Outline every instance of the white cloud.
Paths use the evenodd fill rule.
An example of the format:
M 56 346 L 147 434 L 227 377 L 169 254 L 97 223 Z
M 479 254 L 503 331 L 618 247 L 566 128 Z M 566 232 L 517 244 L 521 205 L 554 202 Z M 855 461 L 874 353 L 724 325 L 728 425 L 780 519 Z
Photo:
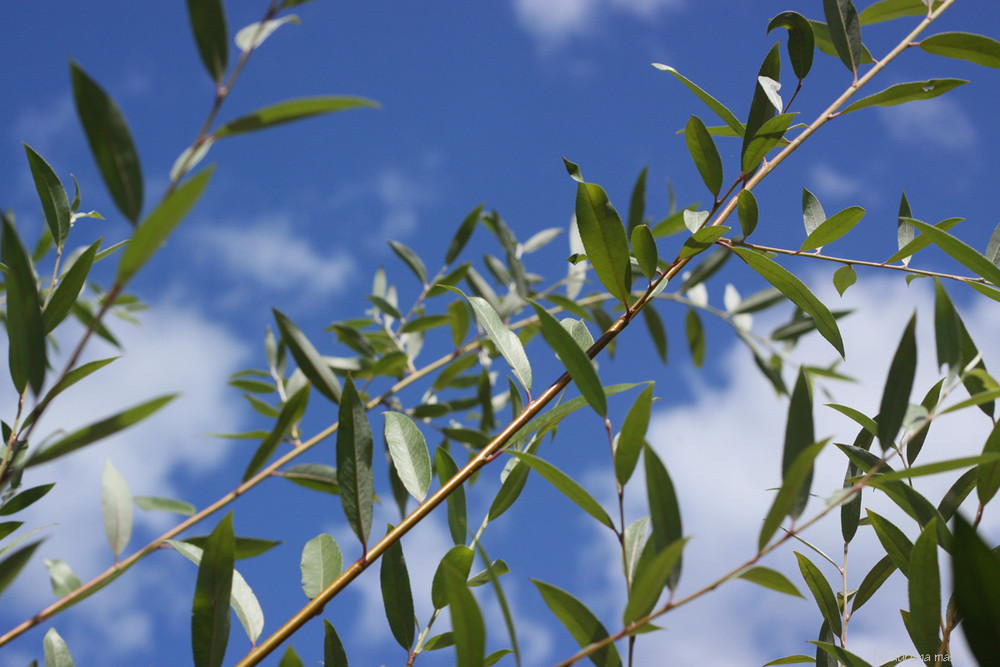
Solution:
M 809 179 L 818 195 L 846 198 L 857 194 L 862 191 L 862 184 L 860 180 L 837 171 L 825 162 L 812 166 Z
M 514 9 L 518 20 L 524 29 L 533 34 L 544 48 L 552 48 L 560 46 L 571 38 L 593 32 L 605 14 L 612 13 L 626 14 L 644 20 L 650 20 L 663 10 L 675 9 L 683 6 L 685 0 L 514 0 Z
M 891 138 L 902 143 L 924 144 L 932 147 L 962 151 L 971 149 L 977 141 L 977 134 L 973 123 L 963 108 L 955 101 L 946 97 L 938 97 L 927 100 L 886 108 L 879 108 L 880 119 L 886 126 Z
M 75 113 L 73 104 L 69 92 L 61 95 L 44 107 L 32 107 L 19 114 L 12 125 L 11 136 L 19 142 L 23 142 L 31 146 L 44 157 L 56 141 L 74 125 Z

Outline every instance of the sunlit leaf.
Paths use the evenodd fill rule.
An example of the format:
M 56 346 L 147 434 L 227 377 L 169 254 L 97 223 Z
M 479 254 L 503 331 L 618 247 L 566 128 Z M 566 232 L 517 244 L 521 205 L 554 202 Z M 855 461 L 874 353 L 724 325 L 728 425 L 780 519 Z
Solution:
M 856 206 L 852 206 L 837 213 L 824 221 L 811 232 L 800 247 L 800 251 L 814 250 L 837 240 L 849 232 L 865 216 L 865 209 Z
M 71 212 L 69 199 L 64 187 L 53 169 L 43 158 L 28 145 L 24 145 L 35 186 L 41 202 L 43 211 L 51 237 L 57 248 L 63 248 L 69 233 L 71 222 Z
M 852 265 L 847 265 L 840 268 L 834 273 L 833 280 L 834 286 L 842 297 L 846 290 L 857 281 L 857 274 Z
M 83 290 L 96 254 L 101 242 L 99 239 L 84 250 L 64 273 L 42 312 L 42 320 L 45 333 L 49 333 L 68 316 Z
M 397 256 L 403 261 L 420 280 L 422 285 L 426 285 L 428 281 L 427 271 L 423 262 L 417 254 L 413 250 L 401 243 L 389 239 L 388 243 Z
M 879 0 L 861 11 L 859 17 L 861 25 L 869 25 L 909 16 L 926 16 L 928 12 L 928 5 L 927 0 Z M 941 0 L 935 0 L 932 7 L 936 9 L 941 4 Z
M 432 580 L 431 595 L 432 603 L 436 609 L 442 609 L 447 606 L 449 602 L 445 579 L 451 575 L 458 575 L 463 581 L 468 579 L 475 556 L 474 550 L 462 544 L 451 547 L 439 563 Z
M 744 238 L 748 237 L 756 228 L 758 220 L 758 205 L 755 197 L 750 190 L 742 189 L 739 194 L 738 201 L 737 212 Z
M 667 547 L 658 553 L 647 563 L 636 571 L 636 579 L 633 583 L 628 601 L 623 616 L 623 623 L 629 624 L 649 614 L 653 609 L 658 599 L 671 578 L 677 570 L 687 538 L 682 538 L 674 541 Z
M 173 499 L 149 496 L 134 496 L 133 500 L 139 508 L 148 511 L 164 511 L 189 516 L 194 514 L 196 510 L 195 506 L 186 502 Z
M 45 667 L 74 667 L 74 663 L 69 649 L 66 643 L 58 633 L 55 628 L 50 628 L 46 633 L 43 639 L 43 651 L 45 659 Z
M 306 543 L 301 554 L 300 566 L 302 587 L 305 594 L 309 599 L 313 599 L 332 583 L 342 573 L 343 558 L 340 549 L 333 537 L 324 533 L 313 538 Z
M 119 556 L 125 549 L 130 539 L 133 522 L 132 497 L 126 482 L 114 467 L 109 457 L 106 461 L 102 477 L 102 512 L 104 529 L 109 544 L 117 562 Z
M 709 94 L 685 77 L 672 67 L 658 63 L 653 63 L 654 67 L 662 71 L 668 72 L 678 79 L 713 111 L 735 132 L 736 136 L 740 137 L 744 136 L 745 129 L 743 125 L 731 111 Z
M 341 399 L 341 389 L 340 384 L 333 372 L 316 349 L 300 329 L 286 316 L 276 309 L 272 309 L 275 318 L 283 341 L 290 351 L 299 367 L 315 388 L 330 400 L 337 404 Z
M 53 593 L 58 599 L 68 595 L 81 586 L 81 582 L 66 562 L 58 559 L 55 560 L 43 559 L 47 571 L 49 575 Z
M 477 208 L 470 212 L 463 221 L 452 240 L 447 251 L 445 258 L 445 265 L 451 265 L 461 252 L 471 236 L 481 216 L 483 208 L 481 203 Z
M 640 224 L 632 229 L 631 238 L 632 248 L 641 269 L 643 273 L 649 280 L 653 280 L 657 274 L 657 268 L 658 254 L 655 240 L 649 227 L 644 224 Z
M 625 233 L 625 228 L 617 212 L 609 201 L 604 189 L 595 184 L 580 182 L 577 187 L 576 208 L 577 225 L 588 258 L 599 280 L 615 297 L 625 303 L 629 300 L 631 280 L 628 242 Z
M 993 39 L 982 35 L 960 32 L 946 32 L 926 37 L 919 42 L 920 48 L 928 53 L 951 58 L 966 60 L 979 65 L 996 68 L 1000 68 L 1000 43 Z
M 366 551 L 371 529 L 374 487 L 372 464 L 373 456 L 373 438 L 367 418 L 365 405 L 361 399 L 350 376 L 345 383 L 340 405 L 336 447 L 337 475 L 343 509 L 348 522 L 361 543 L 363 551 Z
M 782 142 L 796 114 L 792 113 L 785 113 L 764 121 L 746 144 L 741 164 L 744 172 L 748 174 L 755 170 L 768 153 Z M 770 104 L 769 100 L 765 103 Z
M 384 435 L 394 467 L 405 488 L 418 502 L 422 502 L 427 494 L 431 479 L 431 463 L 425 439 L 417 425 L 406 415 L 396 412 L 384 412 L 385 422 Z
M 219 0 L 188 0 L 187 4 L 191 26 L 200 55 L 204 64 L 210 75 L 216 83 L 221 83 L 226 71 L 228 59 L 228 37 L 223 3 Z
M 741 165 L 744 173 L 748 174 L 758 166 L 760 160 L 752 161 L 748 154 L 751 141 L 765 124 L 775 116 L 776 110 L 766 93 L 760 82 L 762 77 L 775 81 L 780 81 L 780 58 L 779 43 L 775 43 L 766 56 L 758 72 L 752 100 L 745 130 L 742 135 L 743 139 L 741 151 Z
M 309 489 L 337 495 L 340 491 L 335 468 L 324 464 L 308 463 L 293 465 L 282 472 L 282 476 L 292 482 Z
M 325 96 L 289 100 L 263 108 L 224 124 L 215 130 L 213 137 L 220 138 L 255 131 L 315 116 L 356 108 L 378 108 L 378 104 L 370 100 L 357 97 Z
M 456 288 L 449 288 L 454 292 L 466 298 L 472 306 L 478 321 L 498 350 L 508 363 L 517 378 L 525 388 L 530 392 L 532 381 L 531 367 L 523 346 L 516 334 L 504 325 L 495 309 L 483 298 L 465 295 L 462 291 Z
M 239 30 L 235 35 L 234 40 L 238 48 L 242 51 L 248 51 L 258 47 L 275 31 L 283 25 L 287 23 L 292 23 L 301 24 L 300 19 L 295 15 L 287 15 L 280 18 L 250 24 Z
M 897 252 L 887 259 L 885 263 L 891 263 L 902 260 L 904 264 L 908 263 L 910 257 L 931 244 L 931 237 L 927 235 L 922 235 L 913 239 L 913 225 L 909 222 L 913 219 L 907 215 L 901 215 L 904 211 L 901 203 L 897 226 L 900 242 L 905 237 L 910 238 Z M 933 225 L 942 230 L 948 230 L 964 220 L 963 218 L 950 218 Z M 906 209 L 907 214 L 909 210 L 908 203 Z
M 556 352 L 579 390 L 594 410 L 604 418 L 607 414 L 607 400 L 599 378 L 591 360 L 569 332 L 565 330 L 555 318 L 536 302 L 532 301 L 532 305 L 541 325 L 545 339 Z
M 508 450 L 508 453 L 515 457 L 536 472 L 574 503 L 594 518 L 609 528 L 614 529 L 614 525 L 604 508 L 579 483 L 550 463 L 532 454 L 515 450 Z
M 995 285 L 1000 287 L 1000 268 L 995 265 L 988 259 L 960 240 L 937 227 L 911 218 L 909 222 L 921 232 L 921 237 L 926 236 L 949 255 L 977 275 L 982 277 Z
M 678 255 L 681 258 L 691 257 L 701 253 L 709 249 L 723 236 L 731 229 L 725 226 L 712 226 L 710 227 L 704 227 L 694 232 L 685 242 Z

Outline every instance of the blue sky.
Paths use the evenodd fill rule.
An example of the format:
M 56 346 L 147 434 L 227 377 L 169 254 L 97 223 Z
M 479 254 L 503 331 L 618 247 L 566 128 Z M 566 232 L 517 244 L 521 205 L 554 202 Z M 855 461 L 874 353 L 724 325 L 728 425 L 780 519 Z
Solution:
M 334 321 L 363 315 L 374 271 L 383 265 L 405 304 L 419 293 L 415 280 L 384 242 L 390 237 L 414 248 L 434 272 L 460 220 L 480 203 L 499 212 L 522 242 L 546 228 L 569 229 L 575 191 L 561 158 L 577 161 L 588 181 L 600 183 L 623 214 L 639 169 L 649 165 L 648 215 L 656 221 L 668 211 L 668 178 L 682 206 L 709 198 L 678 132 L 692 113 L 715 125 L 710 112 L 676 80 L 649 63 L 669 63 L 745 117 L 760 60 L 785 31 L 766 33 L 767 19 L 790 7 L 821 20 L 821 3 L 697 3 L 690 0 L 506 0 L 487 3 L 310 3 L 297 9 L 303 25 L 284 25 L 254 55 L 219 117 L 224 121 L 282 99 L 323 94 L 361 95 L 381 104 L 219 142 L 205 160 L 218 165 L 208 190 L 188 220 L 131 286 L 149 305 L 140 326 L 114 321 L 127 354 L 84 388 L 68 393 L 44 422 L 45 432 L 74 428 L 142 399 L 177 390 L 184 396 L 149 422 L 71 462 L 38 469 L 36 482 L 59 481 L 32 516 L 47 537 L 40 556 L 65 559 L 83 579 L 102 571 L 112 561 L 100 523 L 100 473 L 109 455 L 136 494 L 180 497 L 202 507 L 233 488 L 251 454 L 248 447 L 204 435 L 267 427 L 225 381 L 234 370 L 264 367 L 263 335 L 274 305 L 290 315 L 327 355 L 347 355 L 322 328 Z M 21 235 L 33 243 L 43 224 L 21 141 L 40 152 L 69 186 L 73 173 L 81 183 L 84 210 L 97 209 L 106 219 L 77 222 L 70 245 L 125 239 L 130 229 L 107 196 L 75 117 L 66 60 L 72 57 L 116 99 L 129 121 L 146 176 L 147 212 L 163 191 L 173 161 L 195 136 L 214 94 L 189 32 L 185 3 L 78 3 L 43 1 L 5 7 L 9 35 L 0 45 L 5 102 L 0 108 L 0 206 L 15 210 Z M 1000 130 L 995 123 L 1000 73 L 910 50 L 873 84 L 872 92 L 902 81 L 956 76 L 973 82 L 934 100 L 847 115 L 830 123 L 755 191 L 762 210 L 756 242 L 794 247 L 802 242 L 801 188 L 815 192 L 828 214 L 858 204 L 868 211 L 854 237 L 829 248 L 835 254 L 881 261 L 895 251 L 896 210 L 903 188 L 920 220 L 965 217 L 958 236 L 982 250 L 997 222 Z M 660 305 L 670 339 L 669 366 L 660 365 L 641 325 L 628 329 L 615 361 L 599 360 L 605 383 L 656 379 L 657 407 L 649 436 L 674 477 L 690 542 L 681 591 L 690 591 L 749 557 L 779 473 L 785 410 L 728 327 L 707 317 L 709 361 L 697 372 L 684 348 L 684 307 Z M 512 565 L 504 583 L 519 625 L 524 664 L 550 664 L 573 653 L 574 643 L 541 603 L 530 576 L 570 589 L 615 630 L 624 600 L 615 545 L 596 525 L 534 477 L 518 507 L 487 530 L 485 547 Z M 41 658 L 42 633 L 55 626 L 80 664 L 186 664 L 189 660 L 189 612 L 195 569 L 175 552 L 156 553 L 110 588 L 0 650 L 3 667 Z M 735 582 L 662 620 L 667 632 L 641 637 L 637 663 L 757 665 L 790 653 L 809 653 L 821 620 L 814 605 Z M 933 384 L 932 287 L 865 270 L 842 300 L 831 287 L 832 266 L 802 259 L 783 263 L 838 308 L 859 308 L 843 325 L 848 354 L 843 369 L 863 382 L 827 386 L 834 400 L 874 414 L 890 357 L 909 315 L 918 308 L 922 357 L 915 396 Z M 265 606 L 266 636 L 304 603 L 297 570 L 301 546 L 320 531 L 334 535 L 350 562 L 360 554 L 335 500 L 274 479 L 235 504 L 237 534 L 284 540 L 280 549 L 238 566 Z M 355 664 L 403 664 L 403 654 L 388 633 L 374 569 L 327 609 Z M 563 428 L 543 453 L 613 509 L 614 489 L 599 418 L 589 413 Z M 890 594 L 852 620 L 848 647 L 872 662 L 910 647 Z M 404 540 L 420 620 L 430 614 L 429 578 L 450 541 L 442 512 Z M 840 61 L 820 54 L 795 104 L 807 123 L 851 82 Z M 52 601 L 44 568 L 38 562 L 5 594 L 0 616 L 4 630 Z M 953 285 L 948 287 L 990 368 L 997 368 L 997 309 Z M 964 30 L 1000 37 L 1000 7 L 960 1 L 931 31 Z M 927 452 L 938 458 L 979 449 L 988 424 L 971 416 L 928 440 Z M 708 304 L 721 308 L 727 282 L 745 296 L 765 285 L 734 261 L 708 286 Z M 565 275 L 567 232 L 527 260 L 529 269 L 552 279 Z M 470 492 L 470 522 L 478 525 L 498 486 L 499 460 Z M 819 463 L 813 492 L 824 498 L 841 485 L 844 463 L 828 451 Z M 915 24 L 916 19 L 875 26 L 863 33 L 877 57 Z M 855 586 L 880 553 L 869 531 L 852 545 L 850 575 Z M 817 433 L 850 442 L 855 427 L 831 411 L 817 406 Z M 293 639 L 306 664 L 320 658 L 322 628 L 315 622 Z M 557 377 L 550 351 L 537 341 L 528 347 L 539 386 Z M 170 517 L 141 514 L 131 547 L 136 548 L 172 525 Z M 507 646 L 503 624 L 494 599 L 481 594 L 492 649 Z M 240 2 L 227 5 L 230 33 L 258 19 L 264 3 Z M 837 355 L 824 341 L 804 338 L 795 358 L 828 365 Z M 837 559 L 842 549 L 836 519 L 808 536 Z M 314 396 L 303 432 L 314 433 L 335 419 L 334 411 Z M 463 257 L 502 252 L 481 226 Z M 738 144 L 719 141 L 728 184 L 735 175 Z M 961 269 L 931 249 L 913 263 L 957 272 Z M 790 547 L 766 562 L 799 580 Z M 765 334 L 791 312 L 786 309 L 758 317 L 754 328 Z M 226 664 L 241 657 L 249 647 L 237 624 Z M 634 488 L 627 507 L 631 519 L 645 514 L 643 489 Z M 387 502 L 376 509 L 376 528 L 399 518 Z M 332 440 L 304 458 L 333 464 Z M 422 654 L 417 664 L 451 665 L 453 654 Z M 936 499 L 953 480 L 932 479 L 923 488 Z M 998 541 L 1000 521 L 986 513 L 984 528 Z M 783 53 L 785 99 L 795 84 Z M 376 469 L 377 492 L 389 498 L 383 469 Z M 905 598 L 905 582 L 898 575 L 886 585 Z M 680 245 L 675 236 L 661 242 L 661 256 Z M 0 405 L 15 406 L 12 390 L 2 388 Z M 445 351 L 429 341 L 421 361 Z M 612 400 L 619 421 L 630 402 Z M 96 343 L 89 358 L 112 354 Z M 74 331 L 58 340 L 68 350 Z

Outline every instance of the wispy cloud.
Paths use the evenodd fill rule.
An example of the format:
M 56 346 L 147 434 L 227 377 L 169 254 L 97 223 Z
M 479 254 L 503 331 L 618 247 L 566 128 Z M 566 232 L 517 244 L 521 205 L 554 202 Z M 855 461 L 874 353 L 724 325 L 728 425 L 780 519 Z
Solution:
M 977 141 L 977 134 L 974 124 L 960 104 L 952 99 L 945 97 L 938 97 L 933 99 L 879 109 L 880 118 L 885 125 L 891 138 L 902 143 L 921 144 L 931 147 L 962 151 L 971 149 Z
M 609 14 L 622 14 L 645 20 L 655 18 L 661 11 L 680 8 L 685 0 L 514 0 L 514 11 L 521 26 L 535 37 L 543 49 L 557 48 L 570 39 L 593 32 L 603 17 Z
M 856 195 L 862 191 L 862 180 L 848 175 L 836 170 L 827 163 L 815 164 L 810 170 L 809 180 L 813 185 L 817 195 L 843 198 Z
M 10 130 L 11 137 L 17 141 L 26 143 L 44 156 L 54 144 L 61 137 L 73 126 L 75 119 L 75 112 L 72 100 L 69 93 L 64 93 L 45 105 L 33 106 L 22 111 L 16 118 Z

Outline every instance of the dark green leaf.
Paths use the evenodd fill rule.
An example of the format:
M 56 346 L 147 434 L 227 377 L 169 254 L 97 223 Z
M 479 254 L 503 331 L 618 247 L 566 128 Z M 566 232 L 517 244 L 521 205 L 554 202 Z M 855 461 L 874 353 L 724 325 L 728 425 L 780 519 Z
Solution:
M 9 368 L 14 387 L 21 394 L 29 384 L 37 397 L 43 387 L 47 362 L 45 332 L 34 268 L 12 221 L 7 214 L 3 213 L 0 237 L 0 258 L 6 267 L 5 273 L 6 301 L 6 320 L 9 345 Z
M 885 556 L 868 572 L 859 586 L 853 599 L 852 610 L 852 614 L 858 610 L 881 586 L 896 569 L 896 567 L 889 556 Z
M 799 456 L 815 442 L 815 437 L 810 386 L 804 370 L 800 369 L 799 375 L 790 399 L 785 435 L 782 463 L 782 480 L 786 479 Z M 789 514 L 794 520 L 800 516 L 808 502 L 813 472 L 810 467 L 804 478 L 798 494 L 789 510 Z
M 457 664 L 463 667 L 479 667 L 484 665 L 486 638 L 486 630 L 481 611 L 462 574 L 451 567 L 450 563 L 443 561 L 442 566 L 445 572 L 443 579 L 450 612 L 456 650 Z
M 397 255 L 411 270 L 418 278 L 421 282 L 421 284 L 426 286 L 428 282 L 427 272 L 424 264 L 420 258 L 413 250 L 401 243 L 391 240 L 387 241 L 393 250 Z
M 720 155 L 712 137 L 701 119 L 692 114 L 685 128 L 685 139 L 688 150 L 706 186 L 714 197 L 718 197 L 723 182 L 723 167 Z
M 324 619 L 324 663 L 325 667 L 348 667 L 348 661 L 344 647 L 334 627 L 328 620 Z
M 502 515 L 518 498 L 524 487 L 531 469 L 527 464 L 514 458 L 512 466 L 506 469 L 506 476 L 502 478 L 502 484 L 490 507 L 487 518 L 492 521 Z M 524 451 L 531 454 L 536 453 L 542 441 L 542 437 L 534 437 Z
M 378 103 L 360 97 L 323 96 L 288 100 L 263 108 L 222 125 L 212 135 L 217 138 L 225 137 L 258 130 L 318 115 L 336 112 L 361 107 L 378 108 Z
M 0 561 L 0 594 L 12 583 L 19 573 L 30 560 L 34 552 L 42 542 L 36 541 L 18 549 Z
M 467 512 L 465 490 L 463 486 L 457 486 L 453 492 L 447 496 L 448 522 L 451 536 L 455 545 L 464 545 L 467 537 Z M 435 453 L 435 468 L 439 481 L 443 485 L 457 474 L 459 470 L 455 462 L 444 447 L 438 447 Z
M 916 317 L 915 312 L 905 330 L 890 366 L 880 406 L 878 426 L 878 436 L 883 452 L 892 447 L 903 422 L 907 408 L 915 374 L 917 355 L 915 335 Z
M 306 543 L 303 549 L 300 562 L 301 582 L 304 593 L 309 599 L 313 599 L 334 582 L 341 575 L 343 564 L 343 557 L 338 545 L 332 536 L 324 533 L 313 538 Z
M 673 542 L 638 569 L 623 616 L 623 622 L 627 625 L 649 614 L 652 610 L 667 584 L 677 570 L 687 538 L 681 538 Z
M 779 265 L 760 254 L 744 248 L 733 248 L 735 252 L 752 268 L 786 296 L 796 305 L 812 317 L 818 330 L 834 347 L 844 357 L 843 341 L 839 329 L 833 316 L 823 303 L 818 300 L 799 279 Z
M 46 334 L 50 333 L 71 311 L 84 287 L 96 254 L 101 242 L 100 239 L 84 250 L 64 273 L 42 312 L 43 327 Z
M 76 109 L 102 177 L 118 208 L 134 225 L 138 222 L 143 204 L 143 182 L 139 160 L 132 138 L 123 114 L 115 103 L 100 86 L 87 75 L 75 62 L 70 61 L 73 91 Z
M 912 217 L 902 215 L 903 209 L 901 205 L 897 226 L 900 242 L 906 235 L 911 239 L 884 263 L 891 263 L 902 260 L 904 264 L 908 264 L 908 258 L 931 244 L 931 237 L 923 235 L 913 239 L 913 226 L 910 222 Z M 944 230 L 948 230 L 964 220 L 963 218 L 950 218 L 936 224 L 935 227 Z M 908 204 L 905 211 L 909 212 Z
M 474 550 L 462 544 L 453 546 L 445 555 L 439 563 L 432 580 L 431 595 L 432 603 L 436 609 L 442 609 L 447 606 L 449 602 L 445 580 L 451 574 L 457 574 L 463 581 L 468 579 L 475 556 Z
M 372 463 L 373 457 L 373 438 L 367 418 L 365 405 L 361 399 L 349 374 L 345 383 L 340 405 L 336 447 L 337 477 L 343 509 L 349 524 L 361 543 L 363 551 L 367 550 L 368 538 L 370 534 L 374 496 Z
M 841 297 L 846 290 L 856 282 L 857 278 L 856 270 L 850 265 L 846 265 L 835 271 L 833 279 L 834 285 Z
M 982 35 L 960 32 L 946 32 L 927 37 L 919 42 L 920 48 L 929 53 L 946 57 L 966 60 L 979 65 L 996 68 L 1000 68 L 1000 43 L 993 39 Z
M 715 244 L 715 242 L 731 229 L 725 226 L 712 226 L 710 227 L 704 227 L 696 231 L 687 239 L 682 247 L 678 256 L 681 258 L 691 257 L 701 253 L 710 248 Z
M 758 220 L 758 205 L 755 197 L 750 190 L 742 189 L 739 194 L 738 199 L 737 212 L 744 238 L 748 237 L 756 228 Z
M 409 578 L 401 543 L 398 539 L 388 547 L 382 556 L 380 570 L 380 583 L 384 607 L 393 637 L 408 653 L 412 646 L 415 636 L 415 625 L 413 600 Z
M 757 584 L 764 587 L 789 595 L 803 597 L 802 595 L 785 575 L 777 571 L 761 566 L 755 566 L 745 571 L 739 575 L 740 578 Z
M 921 236 L 929 236 L 931 241 L 937 245 L 949 255 L 972 271 L 995 285 L 1000 287 L 1000 269 L 984 256 L 963 242 L 939 228 L 914 219 L 908 221 L 921 232 Z
M 926 0 L 880 0 L 865 8 L 859 15 L 861 25 L 868 25 L 908 16 L 926 16 L 928 12 L 928 4 Z M 936 9 L 941 4 L 941 0 L 935 0 L 932 7 Z
M 628 220 L 628 230 L 630 235 L 636 227 L 644 222 L 646 203 L 646 183 L 648 168 L 644 166 L 639 175 L 633 188 L 630 201 Z
M 840 635 L 842 626 L 841 615 L 837 600 L 829 583 L 817 566 L 810 561 L 807 557 L 797 552 L 794 552 L 799 564 L 800 571 L 816 602 L 825 620 L 830 626 L 835 635 Z
M 828 26 L 831 40 L 839 57 L 856 79 L 859 65 L 863 62 L 863 47 L 860 29 L 860 23 L 856 8 L 851 0 L 823 0 L 824 12 Z
M 664 465 L 651 447 L 645 446 L 644 455 L 647 495 L 651 519 L 653 544 L 658 554 L 682 538 L 683 532 L 680 511 L 673 483 Z M 679 558 L 667 584 L 672 590 L 676 587 L 681 571 L 681 562 Z
M 934 98 L 968 82 L 967 80 L 957 79 L 930 79 L 932 80 L 911 82 L 892 85 L 888 88 L 873 95 L 865 97 L 849 105 L 840 113 L 844 114 L 864 108 L 874 106 L 892 106 L 914 101 Z
M 909 604 L 910 606 L 907 627 L 919 653 L 927 655 L 940 654 L 941 641 L 940 637 L 941 607 L 940 575 L 937 554 L 938 545 L 935 519 L 931 519 L 924 528 L 914 544 L 911 554 L 908 581 Z
M 870 522 L 878 538 L 894 566 L 900 570 L 904 576 L 909 577 L 909 567 L 913 544 L 901 530 L 887 519 L 869 509 L 867 513 Z
M 756 168 L 757 162 L 750 164 L 751 169 L 747 169 L 748 163 L 747 155 L 751 140 L 755 137 L 764 124 L 775 116 L 776 110 L 766 93 L 760 82 L 761 77 L 775 81 L 780 81 L 780 58 L 779 43 L 775 43 L 766 56 L 759 70 L 745 130 L 742 134 L 741 163 L 744 173 L 749 175 L 749 171 Z
M 284 403 L 272 429 L 255 452 L 243 476 L 243 481 L 247 481 L 259 472 L 271 457 L 294 426 L 301 420 L 305 410 L 309 395 L 309 385 L 304 385 Z
M 540 322 L 545 339 L 556 352 L 576 385 L 593 409 L 602 417 L 607 416 L 607 402 L 602 385 L 592 362 L 585 351 L 577 343 L 572 336 L 555 318 L 536 302 L 532 301 L 532 305 Z
M 210 75 L 217 84 L 221 84 L 226 70 L 228 58 L 228 37 L 223 4 L 220 0 L 188 0 L 187 3 L 191 25 L 197 46 L 203 62 Z
M 284 343 L 291 352 L 299 367 L 315 388 L 330 400 L 337 404 L 341 399 L 341 388 L 339 382 L 330 368 L 313 345 L 298 327 L 280 311 L 272 309 Z
M 657 273 L 657 268 L 658 254 L 655 240 L 649 227 L 644 224 L 640 224 L 632 229 L 631 238 L 632 248 L 641 269 L 643 273 L 649 280 L 653 280 Z
M 614 525 L 604 508 L 577 482 L 549 462 L 532 454 L 515 450 L 507 450 L 510 454 L 535 471 L 580 508 L 609 528 L 614 529 Z
M 654 306 L 650 305 L 642 310 L 643 316 L 658 355 L 665 364 L 667 361 L 668 341 L 666 332 L 661 319 Z
M 839 646 L 831 642 L 811 641 L 814 644 L 821 650 L 825 652 L 847 667 L 872 667 L 869 663 L 854 654 Z
M 51 237 L 58 249 L 63 247 L 69 234 L 71 219 L 70 203 L 66 191 L 58 177 L 50 165 L 36 152 L 29 145 L 24 145 L 32 175 L 41 203 Z
M 724 121 L 735 133 L 739 137 L 744 136 L 745 129 L 743 125 L 730 110 L 702 89 L 685 77 L 672 67 L 658 63 L 654 63 L 653 66 L 658 69 L 670 73 L 678 79 Z
M 427 330 L 448 324 L 453 323 L 453 318 L 448 315 L 426 315 L 414 319 L 407 322 L 404 326 L 400 328 L 400 333 L 409 333 Z M 461 344 L 461 340 L 459 340 L 457 345 Z
M 741 162 L 744 173 L 748 174 L 754 171 L 767 154 L 771 150 L 782 142 L 796 114 L 792 113 L 785 113 L 764 121 L 748 142 Z M 764 102 L 770 105 L 770 101 Z
M 795 75 L 800 81 L 806 77 L 811 67 L 815 48 L 813 30 L 810 24 L 802 15 L 792 11 L 785 11 L 771 19 L 768 25 L 768 34 L 773 28 L 783 27 L 787 28 L 789 34 L 788 49 L 789 55 Z
M 630 292 L 630 267 L 628 243 L 623 224 L 617 212 L 611 204 L 603 188 L 595 184 L 580 182 L 578 185 L 576 203 L 576 219 L 581 238 L 588 257 L 598 278 L 608 291 L 624 303 L 628 303 Z
M 304 667 L 304 664 L 291 643 L 286 649 L 277 667 Z
M 254 538 L 235 536 L 234 560 L 240 560 L 250 558 L 260 555 L 281 544 L 280 541 L 271 540 L 259 538 Z M 187 537 L 182 541 L 203 550 L 210 536 L 193 536 Z
M 960 371 L 961 351 L 959 328 L 959 316 L 946 291 L 940 281 L 935 276 L 935 335 L 938 369 L 944 366 L 948 367 L 948 372 L 956 374 Z
M 450 265 L 458 256 L 470 238 L 482 214 L 483 205 L 481 203 L 477 208 L 470 212 L 463 221 L 452 240 L 447 251 L 445 259 L 445 265 Z
M 852 206 L 835 214 L 823 222 L 811 232 L 801 246 L 800 251 L 814 250 L 839 239 L 851 230 L 865 216 L 865 209 L 856 206 Z
M 688 344 L 692 357 L 693 362 L 696 367 L 701 367 L 704 361 L 706 352 L 706 339 L 700 317 L 695 309 L 689 307 L 685 321 L 685 331 Z
M 645 443 L 645 437 L 649 422 L 653 397 L 654 384 L 650 384 L 639 395 L 626 416 L 617 443 L 614 455 L 616 475 L 619 484 L 625 485 L 631 477 Z
M 758 542 L 758 548 L 763 549 L 778 529 L 782 521 L 791 511 L 798 499 L 800 490 L 812 472 L 813 461 L 828 441 L 822 441 L 813 444 L 803 451 L 784 475 L 782 484 L 764 521 Z
M 20 492 L 8 500 L 0 509 L 0 516 L 8 516 L 14 514 L 23 510 L 42 498 L 54 487 L 55 483 L 50 483 L 29 488 Z
M 283 471 L 282 476 L 290 481 L 306 488 L 336 495 L 340 492 L 335 468 L 324 464 L 296 464 Z
M 684 279 L 677 293 L 682 295 L 697 285 L 707 280 L 722 268 L 733 254 L 725 247 L 719 246 L 694 268 Z
M 986 368 L 981 356 L 975 364 L 972 363 L 980 354 L 974 342 L 960 319 L 959 320 L 959 331 L 962 354 L 962 359 L 961 363 L 963 368 L 972 365 L 974 370 L 986 372 Z M 970 396 L 975 396 L 985 391 L 987 387 L 983 380 L 975 373 L 970 372 L 963 375 L 963 383 Z M 994 403 L 992 400 L 978 404 L 981 410 L 992 419 L 994 410 Z
M 955 519 L 952 570 L 955 608 L 964 617 L 961 626 L 971 651 L 980 665 L 990 664 L 1000 652 L 1000 571 L 1000 559 L 983 541 L 960 514 Z
M 532 580 L 548 607 L 563 624 L 581 647 L 583 647 L 608 637 L 608 632 L 597 618 L 582 602 L 566 591 L 536 579 Z M 621 659 L 614 644 L 609 644 L 588 656 L 597 667 L 621 667 Z
M 992 499 L 1000 488 L 1000 462 L 980 464 L 976 470 L 976 486 L 978 498 L 983 506 Z M 983 453 L 1000 453 L 1000 422 L 994 426 L 983 447 Z
M 229 637 L 230 621 L 230 599 L 233 581 L 235 540 L 232 523 L 232 512 L 224 517 L 210 535 L 201 558 L 193 604 L 191 627 L 194 662 L 197 667 L 217 667 L 222 665 Z

